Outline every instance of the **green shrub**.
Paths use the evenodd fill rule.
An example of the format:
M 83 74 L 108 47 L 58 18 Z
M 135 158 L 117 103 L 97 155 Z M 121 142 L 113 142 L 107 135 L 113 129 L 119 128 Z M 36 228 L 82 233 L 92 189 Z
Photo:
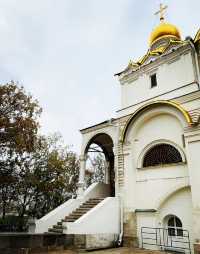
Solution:
M 2 232 L 6 232 L 10 231 L 15 232 L 20 232 L 27 231 L 27 218 L 21 218 L 17 216 L 11 215 L 9 215 L 4 218 L 0 218 L 0 231 Z

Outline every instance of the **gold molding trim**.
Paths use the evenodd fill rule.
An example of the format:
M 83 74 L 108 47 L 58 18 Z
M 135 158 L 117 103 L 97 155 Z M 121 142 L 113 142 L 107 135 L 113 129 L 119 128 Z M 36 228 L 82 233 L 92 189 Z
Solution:
M 188 111 L 185 110 L 182 106 L 177 103 L 171 101 L 159 100 L 160 101 L 151 102 L 144 105 L 137 109 L 131 116 L 127 121 L 121 133 L 120 138 L 120 142 L 124 143 L 127 131 L 129 126 L 136 116 L 141 112 L 150 107 L 152 107 L 156 105 L 166 105 L 171 106 L 175 108 L 180 111 L 183 115 L 185 119 L 189 126 L 195 125 L 194 124 L 190 115 Z

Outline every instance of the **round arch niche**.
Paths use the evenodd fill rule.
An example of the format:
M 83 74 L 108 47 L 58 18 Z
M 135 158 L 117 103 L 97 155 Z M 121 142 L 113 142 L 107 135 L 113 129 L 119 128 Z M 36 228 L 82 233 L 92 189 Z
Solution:
M 87 158 L 88 153 L 98 151 L 96 152 L 101 152 L 104 154 L 106 163 L 105 182 L 105 183 L 110 184 L 110 194 L 111 196 L 115 196 L 115 180 L 114 161 L 113 142 L 112 138 L 107 134 L 105 133 L 100 133 L 91 138 L 87 145 L 86 144 L 85 152 L 84 152 Z M 96 148 L 95 146 L 96 144 Z
M 151 166 L 160 166 L 164 165 L 177 163 L 181 163 L 185 164 L 186 163 L 186 159 L 184 151 L 175 143 L 171 141 L 163 139 L 159 139 L 161 140 L 156 140 L 152 142 L 145 147 L 140 154 L 138 159 L 137 166 L 138 169 L 143 168 L 147 168 L 148 166 L 143 164 L 147 164 L 145 163 L 145 159 L 147 159 L 147 155 L 150 155 L 153 150 L 155 150 L 155 154 L 154 161 L 156 162 L 156 158 L 162 163 L 156 163 L 154 164 L 156 165 L 148 165 Z M 158 152 L 156 148 L 162 147 L 162 146 L 166 147 L 168 151 L 165 158 L 162 158 L 161 154 L 161 152 L 165 153 L 166 151 L 159 149 L 160 151 Z M 170 156 L 170 152 L 172 156 L 173 155 L 171 158 L 169 158 L 168 159 L 167 156 Z M 164 160 L 162 162 L 161 161 L 162 159 Z M 175 153 L 175 154 L 172 153 L 176 152 Z M 171 163 L 170 160 L 170 159 L 171 159 Z M 157 156 L 156 154 L 157 152 Z

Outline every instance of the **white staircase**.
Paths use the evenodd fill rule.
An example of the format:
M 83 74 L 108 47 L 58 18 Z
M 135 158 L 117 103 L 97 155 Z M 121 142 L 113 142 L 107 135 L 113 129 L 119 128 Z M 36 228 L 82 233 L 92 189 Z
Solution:
M 48 232 L 53 233 L 58 233 L 63 234 L 65 226 L 64 228 L 63 223 L 71 222 L 75 222 L 77 220 L 92 209 L 93 208 L 102 201 L 105 199 L 103 198 L 92 198 L 82 204 L 75 210 L 70 214 L 60 221 L 55 225 L 53 225 L 53 227 L 48 229 Z
M 93 203 L 94 207 L 97 204 L 103 199 L 109 196 L 110 192 L 110 185 L 102 183 L 94 183 L 87 189 L 86 189 L 82 196 L 78 197 L 75 199 L 71 199 L 66 202 L 55 209 L 46 215 L 35 222 L 35 226 L 34 233 L 44 233 L 49 231 L 49 229 L 54 229 L 58 232 L 56 233 L 61 233 L 61 231 L 66 234 L 66 230 L 63 230 L 61 223 L 62 222 L 66 220 L 66 218 L 74 219 L 78 220 L 78 212 L 79 212 L 84 208 L 89 208 L 91 209 L 93 207 L 87 207 L 87 202 L 91 203 L 90 205 L 92 205 L 92 201 L 97 203 Z M 73 213 L 77 208 L 81 208 L 81 210 L 76 211 L 75 216 Z M 79 214 L 81 218 L 83 216 L 82 215 L 86 213 L 86 209 L 83 214 Z M 81 207 L 84 203 L 86 207 Z M 73 221 L 69 222 L 67 223 L 72 223 Z M 50 233 L 54 231 L 50 230 Z
M 110 186 L 102 183 L 94 183 L 85 191 L 83 195 L 75 199 L 71 199 L 55 209 L 40 219 L 36 221 L 34 233 L 61 234 L 72 237 L 74 246 L 79 248 L 88 249 L 113 247 L 119 236 L 120 232 L 120 202 L 118 197 L 109 197 L 110 191 Z

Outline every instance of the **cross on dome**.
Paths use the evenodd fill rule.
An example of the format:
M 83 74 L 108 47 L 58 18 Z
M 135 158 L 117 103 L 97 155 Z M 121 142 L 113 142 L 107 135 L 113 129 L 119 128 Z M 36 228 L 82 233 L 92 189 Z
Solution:
M 163 6 L 162 2 L 160 5 L 160 10 L 155 13 L 154 15 L 158 15 L 159 13 L 160 17 L 160 21 L 163 22 L 164 20 L 164 16 L 165 10 L 169 7 L 167 5 Z

